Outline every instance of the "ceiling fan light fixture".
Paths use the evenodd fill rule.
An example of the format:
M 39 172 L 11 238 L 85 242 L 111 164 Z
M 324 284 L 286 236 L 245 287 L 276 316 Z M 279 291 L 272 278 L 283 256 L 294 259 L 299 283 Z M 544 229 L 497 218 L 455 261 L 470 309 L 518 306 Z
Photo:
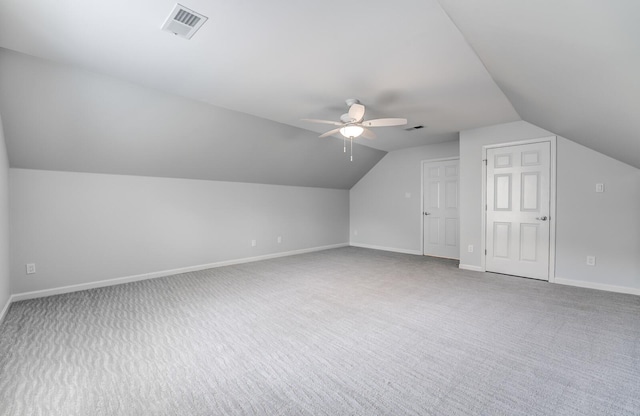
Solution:
M 349 138 L 354 138 L 358 137 L 364 132 L 364 128 L 360 126 L 354 125 L 348 125 L 348 126 L 341 127 L 340 132 L 344 137 Z

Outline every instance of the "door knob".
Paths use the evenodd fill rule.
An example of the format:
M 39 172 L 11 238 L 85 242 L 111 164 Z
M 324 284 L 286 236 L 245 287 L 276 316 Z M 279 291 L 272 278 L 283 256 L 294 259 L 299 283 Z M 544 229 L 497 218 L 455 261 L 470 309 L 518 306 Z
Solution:
M 547 216 L 543 216 L 541 217 L 536 217 L 536 219 L 541 221 L 545 221 L 549 218 Z
M 432 215 L 428 212 L 424 212 L 424 215 Z

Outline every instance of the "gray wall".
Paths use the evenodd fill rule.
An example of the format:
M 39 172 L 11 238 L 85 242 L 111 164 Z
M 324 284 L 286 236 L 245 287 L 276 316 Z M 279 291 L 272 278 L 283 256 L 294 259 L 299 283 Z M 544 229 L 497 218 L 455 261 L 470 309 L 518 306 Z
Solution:
M 458 141 L 423 146 L 390 152 L 359 181 L 350 191 L 350 244 L 417 254 L 421 254 L 421 161 L 425 160 L 458 156 L 459 148 Z
M 606 289 L 610 286 L 635 289 L 640 288 L 640 194 L 640 170 L 579 145 L 559 136 L 557 142 L 556 267 L 556 281 L 577 284 Z M 481 247 L 481 230 L 483 218 L 481 207 L 482 195 L 482 146 L 492 144 L 551 136 L 555 134 L 523 121 L 460 132 L 461 265 L 481 267 L 481 253 L 478 248 L 471 254 L 464 249 L 472 243 L 476 248 Z M 595 267 L 585 265 L 587 255 L 596 255 L 597 263 Z M 605 183 L 605 193 L 595 193 L 595 183 Z
M 10 280 L 10 260 L 9 237 L 9 167 L 5 143 L 1 117 L 0 120 L 0 315 L 9 299 L 11 293 Z
M 13 266 L 11 270 L 13 293 L 20 293 L 213 263 L 348 242 L 349 214 L 348 191 L 328 189 L 212 181 L 15 169 L 10 170 L 10 202 Z M 36 263 L 37 274 L 26 276 L 24 268 L 26 263 Z M 257 247 L 251 247 L 251 239 L 257 240 Z M 277 244 L 277 236 L 282 236 L 282 244 Z
M 640 170 L 625 164 L 563 138 L 558 137 L 557 223 L 556 274 L 557 279 L 567 279 L 592 283 L 640 289 Z M 586 255 L 596 255 L 596 267 L 586 265 Z M 595 193 L 595 183 L 604 183 L 605 193 Z

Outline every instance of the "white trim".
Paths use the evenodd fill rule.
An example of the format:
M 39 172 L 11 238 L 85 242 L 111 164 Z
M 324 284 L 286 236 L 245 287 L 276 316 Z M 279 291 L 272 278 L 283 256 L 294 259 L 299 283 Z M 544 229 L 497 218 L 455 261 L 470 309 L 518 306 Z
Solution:
M 450 157 L 441 158 L 429 159 L 421 160 L 421 163 L 426 163 L 437 162 L 453 160 L 458 160 L 461 158 L 458 156 L 452 156 Z
M 380 246 L 365 244 L 351 242 L 349 245 L 355 247 L 379 250 L 407 254 L 416 255 L 420 256 L 423 254 L 417 250 L 403 249 L 390 247 Z
M 453 258 L 455 257 L 435 256 L 437 255 L 427 255 L 421 254 L 424 255 L 426 257 L 437 258 L 442 259 L 455 260 L 459 261 L 460 259 L 457 257 Z
M 550 181 L 550 213 L 549 217 L 550 225 L 549 248 L 549 272 L 548 281 L 555 284 L 556 274 L 556 238 L 557 218 L 556 214 L 557 206 L 556 198 L 557 192 L 557 136 L 552 136 L 550 139 L 551 152 Z
M 488 158 L 487 153 L 488 146 L 483 146 L 482 151 L 482 158 L 481 165 L 482 175 L 481 185 L 482 189 L 481 194 L 481 204 L 480 208 L 482 221 L 481 222 L 481 229 L 480 252 L 481 258 L 480 271 L 486 272 L 486 232 L 487 210 L 486 206 L 487 204 L 487 197 L 486 199 L 487 188 L 486 184 L 487 180 L 487 162 Z
M 4 318 L 6 315 L 12 302 L 16 301 L 15 300 L 13 295 L 11 295 L 7 300 L 7 301 L 2 310 L 0 313 L 0 324 L 3 322 Z
M 638 295 L 640 296 L 640 288 L 636 288 L 598 283 L 556 277 L 554 283 L 563 285 L 579 287 L 613 292 L 629 294 Z
M 447 161 L 452 160 L 460 160 L 460 156 L 454 156 L 450 157 L 440 158 L 421 160 L 421 176 L 420 180 L 421 186 L 420 216 L 421 220 L 421 233 L 420 231 L 421 238 L 420 247 L 421 245 L 420 255 L 425 255 L 424 252 L 424 172 L 425 164 L 435 162 Z M 460 173 L 460 164 L 458 164 L 458 192 L 459 194 Z M 460 233 L 460 228 L 458 224 L 458 232 L 459 250 L 461 250 Z M 458 222 L 459 220 L 459 212 L 460 208 L 458 205 Z M 459 195 L 458 196 L 458 202 L 459 200 Z
M 348 243 L 336 244 L 264 255 L 252 257 L 236 259 L 174 269 L 116 278 L 55 288 L 41 290 L 21 293 L 12 295 L 11 302 L 55 295 L 127 283 L 151 279 L 207 269 L 252 262 L 294 255 L 307 253 L 348 246 Z
M 483 162 L 487 160 L 487 150 L 493 148 L 497 148 L 545 142 L 550 142 L 550 197 L 549 202 L 550 208 L 549 217 L 550 225 L 549 248 L 549 262 L 548 281 L 553 283 L 556 279 L 555 274 L 556 236 L 556 212 L 557 156 L 557 136 L 549 136 L 540 138 L 486 145 L 482 149 L 482 202 L 480 207 L 483 220 L 481 223 L 481 253 L 486 252 L 486 211 L 484 207 L 487 205 L 486 196 L 487 164 Z M 486 256 L 482 253 L 481 256 L 481 271 L 486 272 Z
M 474 271 L 480 272 L 484 272 L 483 268 L 479 266 L 463 264 L 459 264 L 459 269 Z

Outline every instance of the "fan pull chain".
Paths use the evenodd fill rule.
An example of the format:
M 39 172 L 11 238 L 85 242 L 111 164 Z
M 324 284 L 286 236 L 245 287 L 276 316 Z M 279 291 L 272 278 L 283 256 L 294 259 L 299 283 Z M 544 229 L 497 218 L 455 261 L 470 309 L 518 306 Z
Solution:
M 346 153 L 346 136 L 343 136 L 343 152 Z
M 353 136 L 351 136 L 350 139 L 350 161 L 353 161 Z

